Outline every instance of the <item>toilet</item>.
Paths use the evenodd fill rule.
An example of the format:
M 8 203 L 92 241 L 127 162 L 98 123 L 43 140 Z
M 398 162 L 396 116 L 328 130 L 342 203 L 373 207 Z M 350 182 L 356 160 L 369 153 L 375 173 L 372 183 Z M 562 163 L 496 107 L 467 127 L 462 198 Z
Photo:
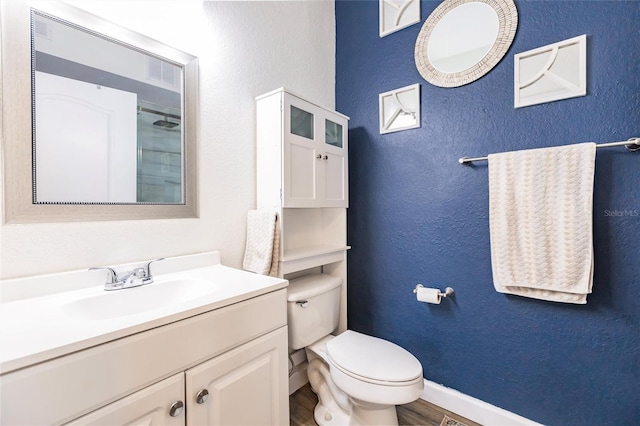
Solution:
M 412 354 L 399 346 L 385 340 L 348 330 L 336 336 L 330 335 L 338 326 L 342 278 L 325 274 L 314 274 L 290 280 L 287 299 L 289 340 L 289 347 L 294 350 L 305 348 L 308 361 L 307 374 L 312 388 L 317 395 L 319 401 L 314 410 L 315 421 L 319 426 L 338 425 L 398 425 L 396 405 L 409 403 L 419 398 L 424 386 L 421 364 Z

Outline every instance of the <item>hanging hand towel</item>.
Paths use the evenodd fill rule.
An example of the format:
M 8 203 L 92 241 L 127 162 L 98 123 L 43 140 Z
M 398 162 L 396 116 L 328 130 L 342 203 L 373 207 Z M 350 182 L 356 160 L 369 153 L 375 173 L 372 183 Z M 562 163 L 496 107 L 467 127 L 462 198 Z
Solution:
M 593 199 L 593 187 L 595 163 L 595 143 L 586 143 L 574 145 L 503 153 L 489 155 L 490 229 L 492 267 L 495 288 L 499 292 L 558 302 L 586 304 L 586 295 L 591 293 L 593 278 L 593 237 L 592 233 Z
M 243 269 L 263 275 L 277 276 L 278 270 L 279 235 L 276 225 L 277 215 L 273 212 L 258 210 L 250 210 L 247 216 L 247 237 L 245 253 L 243 264 Z

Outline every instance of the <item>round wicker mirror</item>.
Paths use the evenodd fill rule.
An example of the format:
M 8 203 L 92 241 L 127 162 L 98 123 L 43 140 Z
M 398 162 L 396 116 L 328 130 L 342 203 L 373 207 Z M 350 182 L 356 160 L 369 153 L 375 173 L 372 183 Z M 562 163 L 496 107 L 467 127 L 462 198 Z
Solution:
M 418 35 L 415 47 L 415 60 L 417 68 L 423 78 L 434 85 L 442 87 L 458 87 L 475 81 L 490 71 L 505 55 L 515 36 L 518 20 L 517 11 L 513 0 L 444 0 L 431 14 L 424 24 Z

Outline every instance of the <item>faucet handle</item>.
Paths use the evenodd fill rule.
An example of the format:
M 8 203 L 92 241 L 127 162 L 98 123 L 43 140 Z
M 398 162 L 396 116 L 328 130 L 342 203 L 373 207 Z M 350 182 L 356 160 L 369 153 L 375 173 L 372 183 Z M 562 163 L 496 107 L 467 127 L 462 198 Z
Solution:
M 147 262 L 144 268 L 144 271 L 147 277 L 151 277 L 150 265 L 155 262 L 165 260 L 165 258 L 160 258 L 152 260 L 148 262 Z
M 108 272 L 107 284 L 114 284 L 119 282 L 119 278 L 117 272 L 116 274 L 115 270 L 109 267 L 92 267 L 88 269 L 91 270 L 107 270 Z
M 135 268 L 131 271 L 131 275 L 137 278 L 144 278 L 148 276 L 147 270 L 143 267 L 137 267 L 139 268 Z

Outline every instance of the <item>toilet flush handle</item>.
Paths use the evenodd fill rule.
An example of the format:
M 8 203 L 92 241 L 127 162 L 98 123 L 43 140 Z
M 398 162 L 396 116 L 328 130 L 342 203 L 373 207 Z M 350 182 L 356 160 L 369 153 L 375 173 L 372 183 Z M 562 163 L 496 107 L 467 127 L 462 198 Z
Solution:
M 296 302 L 297 305 L 303 308 L 307 308 L 308 305 L 308 301 L 306 300 L 302 301 L 300 301 Z

